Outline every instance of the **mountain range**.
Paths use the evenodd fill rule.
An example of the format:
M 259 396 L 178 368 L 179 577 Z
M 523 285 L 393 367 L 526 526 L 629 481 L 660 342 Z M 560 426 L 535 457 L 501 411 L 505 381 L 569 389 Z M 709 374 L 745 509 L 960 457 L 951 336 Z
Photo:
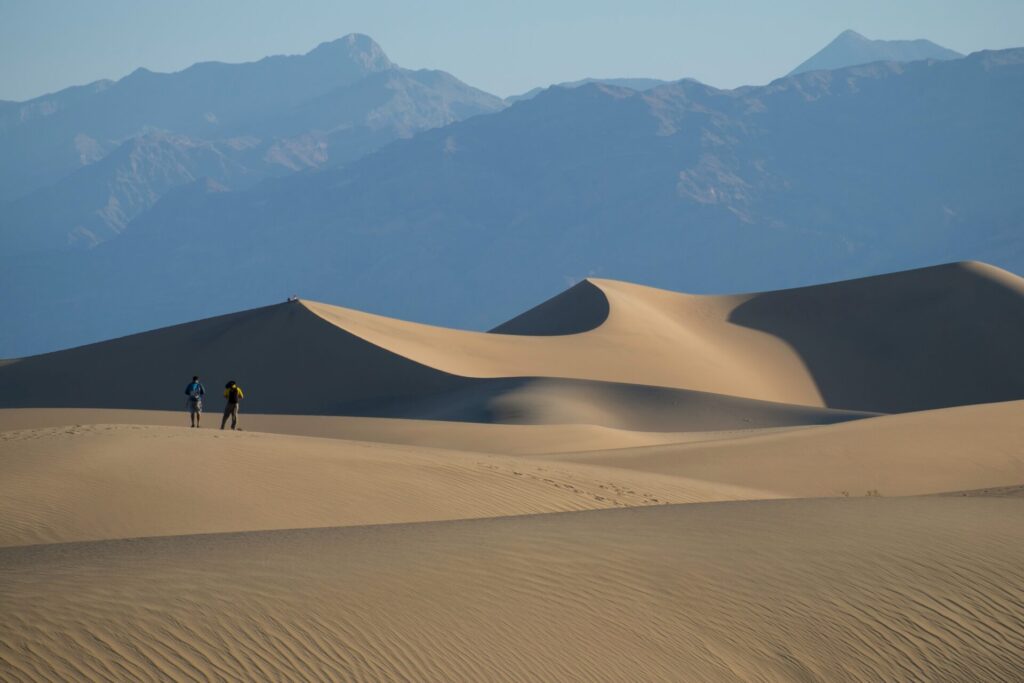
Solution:
M 366 36 L 352 34 L 299 56 L 277 56 L 246 64 L 200 63 L 178 73 L 165 74 L 139 69 L 118 82 L 103 81 L 0 109 L 0 190 L 3 242 L 12 251 L 81 246 L 91 247 L 119 233 L 170 189 L 206 177 L 230 189 L 248 188 L 261 180 L 306 169 L 345 164 L 399 137 L 504 107 L 501 99 L 472 88 L 443 72 L 401 69 L 389 60 L 379 45 Z
M 1012 270 L 1024 270 L 1023 200 L 1015 190 L 1024 178 L 1017 141 L 1024 138 L 1024 50 L 988 51 L 949 61 L 883 62 L 785 77 L 765 86 L 721 90 L 687 79 L 639 90 L 597 82 L 550 88 L 510 106 L 438 72 L 402 71 L 365 45 L 355 62 L 365 73 L 357 80 L 285 107 L 265 106 L 266 116 L 232 119 L 230 105 L 205 125 L 181 114 L 182 131 L 152 130 L 133 136 L 102 158 L 5 206 L 0 277 L 0 356 L 22 355 L 280 300 L 293 293 L 395 316 L 453 326 L 484 328 L 586 276 L 612 277 L 697 293 L 778 288 L 965 259 L 985 260 Z M 61 212 L 80 213 L 101 201 L 123 168 L 144 168 L 153 167 L 150 195 L 139 192 L 133 175 L 116 202 L 107 202 L 109 219 L 69 238 L 93 249 L 53 249 L 70 234 Z M 119 86 L 107 83 L 68 93 L 52 105 L 58 115 Z M 383 106 L 358 108 L 353 91 L 388 98 Z M 381 108 L 389 112 L 379 138 L 369 134 Z M 331 127 L 340 111 L 367 124 Z M 30 217 L 51 229 L 29 230 L 11 215 Z M 203 139 L 189 125 L 221 130 Z M 363 39 L 338 40 L 346 50 Z

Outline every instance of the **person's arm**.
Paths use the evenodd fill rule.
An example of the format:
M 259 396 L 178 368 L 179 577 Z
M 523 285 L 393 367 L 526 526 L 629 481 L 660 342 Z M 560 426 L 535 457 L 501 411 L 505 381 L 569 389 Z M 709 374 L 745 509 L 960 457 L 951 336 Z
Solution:
M 203 384 L 199 382 L 199 395 L 204 397 L 205 393 L 205 388 Z
M 238 395 L 238 399 L 240 400 L 244 398 L 244 394 L 240 387 L 236 387 L 237 389 Z

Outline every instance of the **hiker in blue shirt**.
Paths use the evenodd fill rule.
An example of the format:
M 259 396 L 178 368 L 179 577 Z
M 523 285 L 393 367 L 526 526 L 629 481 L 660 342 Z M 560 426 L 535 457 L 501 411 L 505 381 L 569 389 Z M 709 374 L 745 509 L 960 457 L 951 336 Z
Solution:
M 186 387 L 185 392 L 187 396 L 187 404 L 190 414 L 192 428 L 199 428 L 202 408 L 202 399 L 205 394 L 205 389 L 198 376 L 194 376 L 191 383 Z

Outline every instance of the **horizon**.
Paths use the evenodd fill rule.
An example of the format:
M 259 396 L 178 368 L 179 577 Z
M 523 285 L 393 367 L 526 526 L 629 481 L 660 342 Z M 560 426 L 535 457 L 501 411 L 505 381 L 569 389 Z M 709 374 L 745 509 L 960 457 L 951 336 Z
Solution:
M 663 2 L 648 2 L 626 17 L 610 2 L 585 5 L 575 2 L 556 8 L 528 6 L 524 11 L 477 7 L 456 13 L 454 5 L 402 8 L 412 29 L 398 27 L 393 20 L 396 7 L 347 8 L 322 0 L 283 12 L 281 3 L 271 0 L 256 3 L 226 2 L 211 8 L 191 0 L 168 18 L 154 2 L 141 5 L 120 0 L 97 8 L 56 1 L 30 3 L 0 0 L 0 60 L 20 67 L 0 72 L 0 100 L 19 102 L 98 80 L 118 80 L 139 68 L 168 74 L 201 62 L 243 63 L 270 56 L 305 54 L 318 45 L 358 32 L 374 39 L 395 63 L 405 68 L 445 70 L 472 86 L 504 98 L 561 82 L 592 78 L 654 78 L 672 81 L 687 77 L 723 89 L 762 84 L 783 76 L 848 29 L 874 40 L 927 40 L 963 53 L 1024 46 L 1024 5 L 1006 0 L 987 0 L 980 9 L 978 3 L 950 2 L 941 14 L 921 0 L 881 11 L 881 3 L 844 3 L 810 19 L 804 16 L 805 2 L 796 1 L 768 9 L 744 1 L 737 11 L 727 13 L 708 2 L 691 2 L 682 7 Z M 775 26 L 788 32 L 782 41 L 765 28 Z M 565 51 L 565 40 L 571 34 L 575 49 Z M 62 36 L 61 49 L 54 50 L 54 34 Z M 617 40 L 619 50 L 606 49 Z

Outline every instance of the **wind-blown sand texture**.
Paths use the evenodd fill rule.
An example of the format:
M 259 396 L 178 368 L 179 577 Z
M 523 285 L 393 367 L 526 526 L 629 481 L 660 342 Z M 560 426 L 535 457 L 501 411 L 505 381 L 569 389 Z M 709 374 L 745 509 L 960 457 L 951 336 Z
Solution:
M 283 304 L 155 331 L 0 365 L 0 680 L 739 680 L 744 681 L 1019 680 L 1024 667 L 1024 451 L 1024 287 L 1020 278 L 982 264 L 953 265 L 764 295 L 691 296 L 605 280 L 586 281 L 487 334 L 446 330 L 310 302 Z M 246 388 L 241 432 L 219 431 L 219 387 L 230 377 Z M 210 389 L 203 429 L 187 429 L 182 388 L 197 371 Z
M 6 618 L 0 623 L 0 656 L 7 679 L 149 678 L 157 672 L 176 679 L 491 680 L 663 680 L 776 681 L 1017 680 L 1024 665 L 1024 528 L 1019 501 L 985 497 L 730 503 L 675 506 L 422 524 L 181 537 L 13 548 L 3 551 L 0 584 Z

